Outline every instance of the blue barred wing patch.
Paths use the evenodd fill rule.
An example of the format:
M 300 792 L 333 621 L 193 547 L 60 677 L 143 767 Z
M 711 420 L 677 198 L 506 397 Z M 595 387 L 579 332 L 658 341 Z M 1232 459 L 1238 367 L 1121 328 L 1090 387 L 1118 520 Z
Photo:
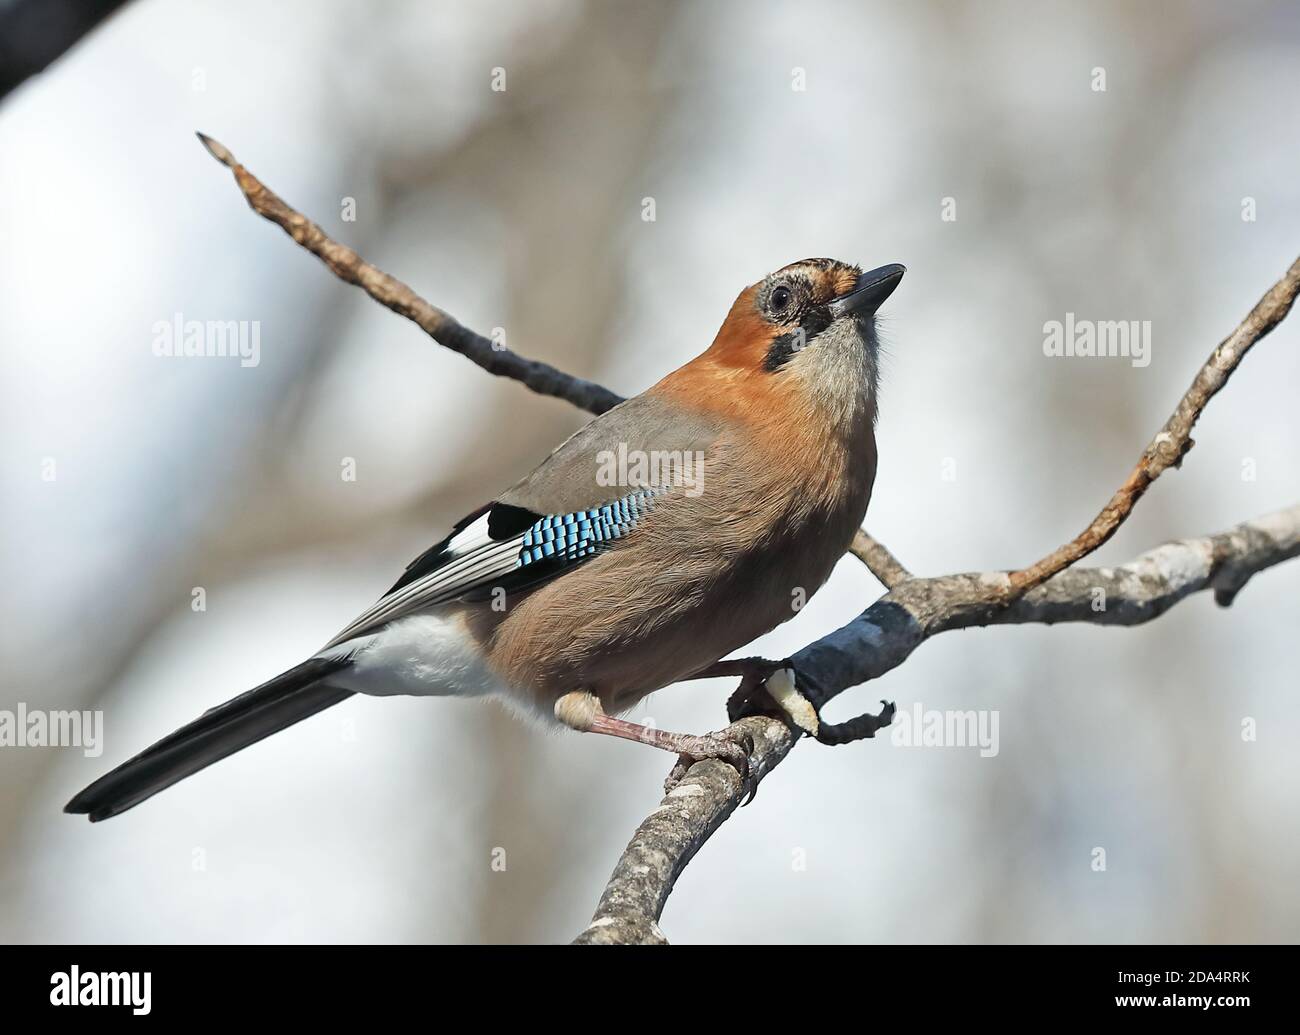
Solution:
M 652 507 L 658 487 L 639 490 L 603 506 L 561 515 L 549 515 L 534 523 L 524 532 L 516 569 L 547 560 L 570 562 L 580 560 L 595 553 L 606 545 L 630 532 Z

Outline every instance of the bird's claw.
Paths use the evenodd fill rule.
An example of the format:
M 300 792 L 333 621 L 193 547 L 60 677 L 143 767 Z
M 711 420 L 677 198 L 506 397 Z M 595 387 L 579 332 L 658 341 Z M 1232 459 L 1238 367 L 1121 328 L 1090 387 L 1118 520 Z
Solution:
M 711 758 L 726 762 L 736 769 L 743 787 L 749 792 L 744 804 L 752 800 L 756 793 L 756 781 L 751 783 L 752 769 L 749 761 L 754 748 L 752 736 L 743 729 L 729 728 L 720 732 L 691 737 L 665 781 L 665 793 L 670 793 L 685 776 L 687 772 L 696 762 Z

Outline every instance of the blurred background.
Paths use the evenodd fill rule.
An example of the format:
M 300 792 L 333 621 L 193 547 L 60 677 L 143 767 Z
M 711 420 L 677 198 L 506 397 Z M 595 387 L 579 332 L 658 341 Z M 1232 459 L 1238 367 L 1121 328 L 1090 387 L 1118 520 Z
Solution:
M 337 237 L 483 334 L 501 327 L 511 347 L 632 395 L 707 346 L 740 287 L 806 255 L 910 267 L 885 310 L 879 477 L 866 525 L 919 574 L 1024 565 L 1071 537 L 1106 501 L 1210 351 L 1300 252 L 1300 8 L 1290 3 L 946 3 L 212 2 L 136 0 L 0 104 L 0 460 L 3 470 L 0 708 L 103 710 L 104 750 L 0 747 L 0 939 L 11 942 L 565 942 L 585 928 L 616 856 L 657 799 L 671 759 L 622 742 L 528 729 L 491 705 L 422 699 L 352 699 L 207 771 L 114 821 L 94 826 L 59 811 L 74 791 L 177 726 L 315 651 L 457 519 L 535 466 L 585 415 L 482 372 L 340 281 L 254 213 L 192 134 L 211 133 L 273 189 Z M 673 941 L 1293 941 L 1299 936 L 1298 567 L 1261 574 L 1226 612 L 1201 594 L 1140 629 L 1009 627 L 943 635 L 882 681 L 843 695 L 827 712 L 840 720 L 886 696 L 908 708 L 997 710 L 1001 749 L 895 747 L 887 737 L 840 748 L 803 744 L 684 872 L 661 923 Z M 1294 316 L 1252 354 L 1202 420 L 1189 459 L 1157 485 L 1096 561 L 1117 564 L 1169 538 L 1208 533 L 1300 501 L 1300 317 Z M 858 614 L 882 589 L 852 557 L 799 615 L 747 651 L 782 657 Z M 1045 357 L 1043 323 L 1077 318 L 1152 321 L 1152 361 Z M 153 355 L 154 323 L 185 319 L 259 321 L 261 363 Z M 661 690 L 634 713 L 673 730 L 719 729 L 730 681 Z

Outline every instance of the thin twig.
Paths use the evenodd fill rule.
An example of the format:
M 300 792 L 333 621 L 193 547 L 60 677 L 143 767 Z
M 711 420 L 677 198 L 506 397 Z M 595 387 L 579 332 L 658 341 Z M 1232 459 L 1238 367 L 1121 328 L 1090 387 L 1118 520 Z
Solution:
M 294 241 L 322 260 L 337 277 L 364 290 L 372 299 L 410 320 L 441 345 L 466 357 L 491 374 L 516 380 L 538 394 L 562 399 L 590 413 L 601 414 L 622 401 L 622 397 L 595 383 L 571 376 L 543 362 L 528 359 L 466 328 L 446 312 L 434 306 L 403 283 L 362 259 L 354 250 L 333 240 L 315 223 L 284 202 L 238 162 L 226 147 L 202 133 L 196 135 L 214 158 L 232 170 L 237 183 L 253 211 L 280 226 Z
M 849 552 L 861 560 L 886 589 L 892 589 L 913 576 L 897 559 L 889 549 L 863 529 L 859 529 L 856 533 L 850 548 Z
M 1222 388 L 1251 347 L 1270 332 L 1288 314 L 1300 288 L 1300 258 L 1296 260 L 1282 278 L 1275 283 L 1231 334 L 1213 351 L 1163 427 L 1150 442 L 1123 485 L 1081 534 L 1029 567 L 1011 573 L 1008 592 L 1012 599 L 1080 560 L 1104 544 L 1124 522 L 1149 486 L 1169 467 L 1178 465 L 1194 444 L 1190 432 L 1211 398 Z
M 294 241 L 321 259 L 338 278 L 360 287 L 379 303 L 412 321 L 438 344 L 462 354 L 490 373 L 516 380 L 536 393 L 560 399 L 598 416 L 624 399 L 596 383 L 577 378 L 540 361 L 529 360 L 472 331 L 400 281 L 373 266 L 348 247 L 331 239 L 317 224 L 285 202 L 243 166 L 223 144 L 202 133 L 196 134 L 205 148 L 216 160 L 232 170 L 237 184 L 253 211 L 281 227 Z M 860 536 L 873 545 L 872 560 L 854 550 L 888 589 L 891 585 L 881 574 L 906 573 L 884 546 L 862 532 Z M 880 563 L 880 571 L 871 566 Z

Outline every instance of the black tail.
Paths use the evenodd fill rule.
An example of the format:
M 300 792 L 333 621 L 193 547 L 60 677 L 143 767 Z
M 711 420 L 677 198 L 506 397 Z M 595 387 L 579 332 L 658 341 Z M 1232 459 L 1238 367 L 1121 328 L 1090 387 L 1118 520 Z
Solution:
M 65 813 L 88 814 L 92 823 L 120 814 L 175 783 L 256 742 L 351 696 L 351 691 L 330 686 L 323 680 L 351 663 L 347 660 L 314 658 L 211 710 L 111 771 L 77 794 L 64 808 Z

